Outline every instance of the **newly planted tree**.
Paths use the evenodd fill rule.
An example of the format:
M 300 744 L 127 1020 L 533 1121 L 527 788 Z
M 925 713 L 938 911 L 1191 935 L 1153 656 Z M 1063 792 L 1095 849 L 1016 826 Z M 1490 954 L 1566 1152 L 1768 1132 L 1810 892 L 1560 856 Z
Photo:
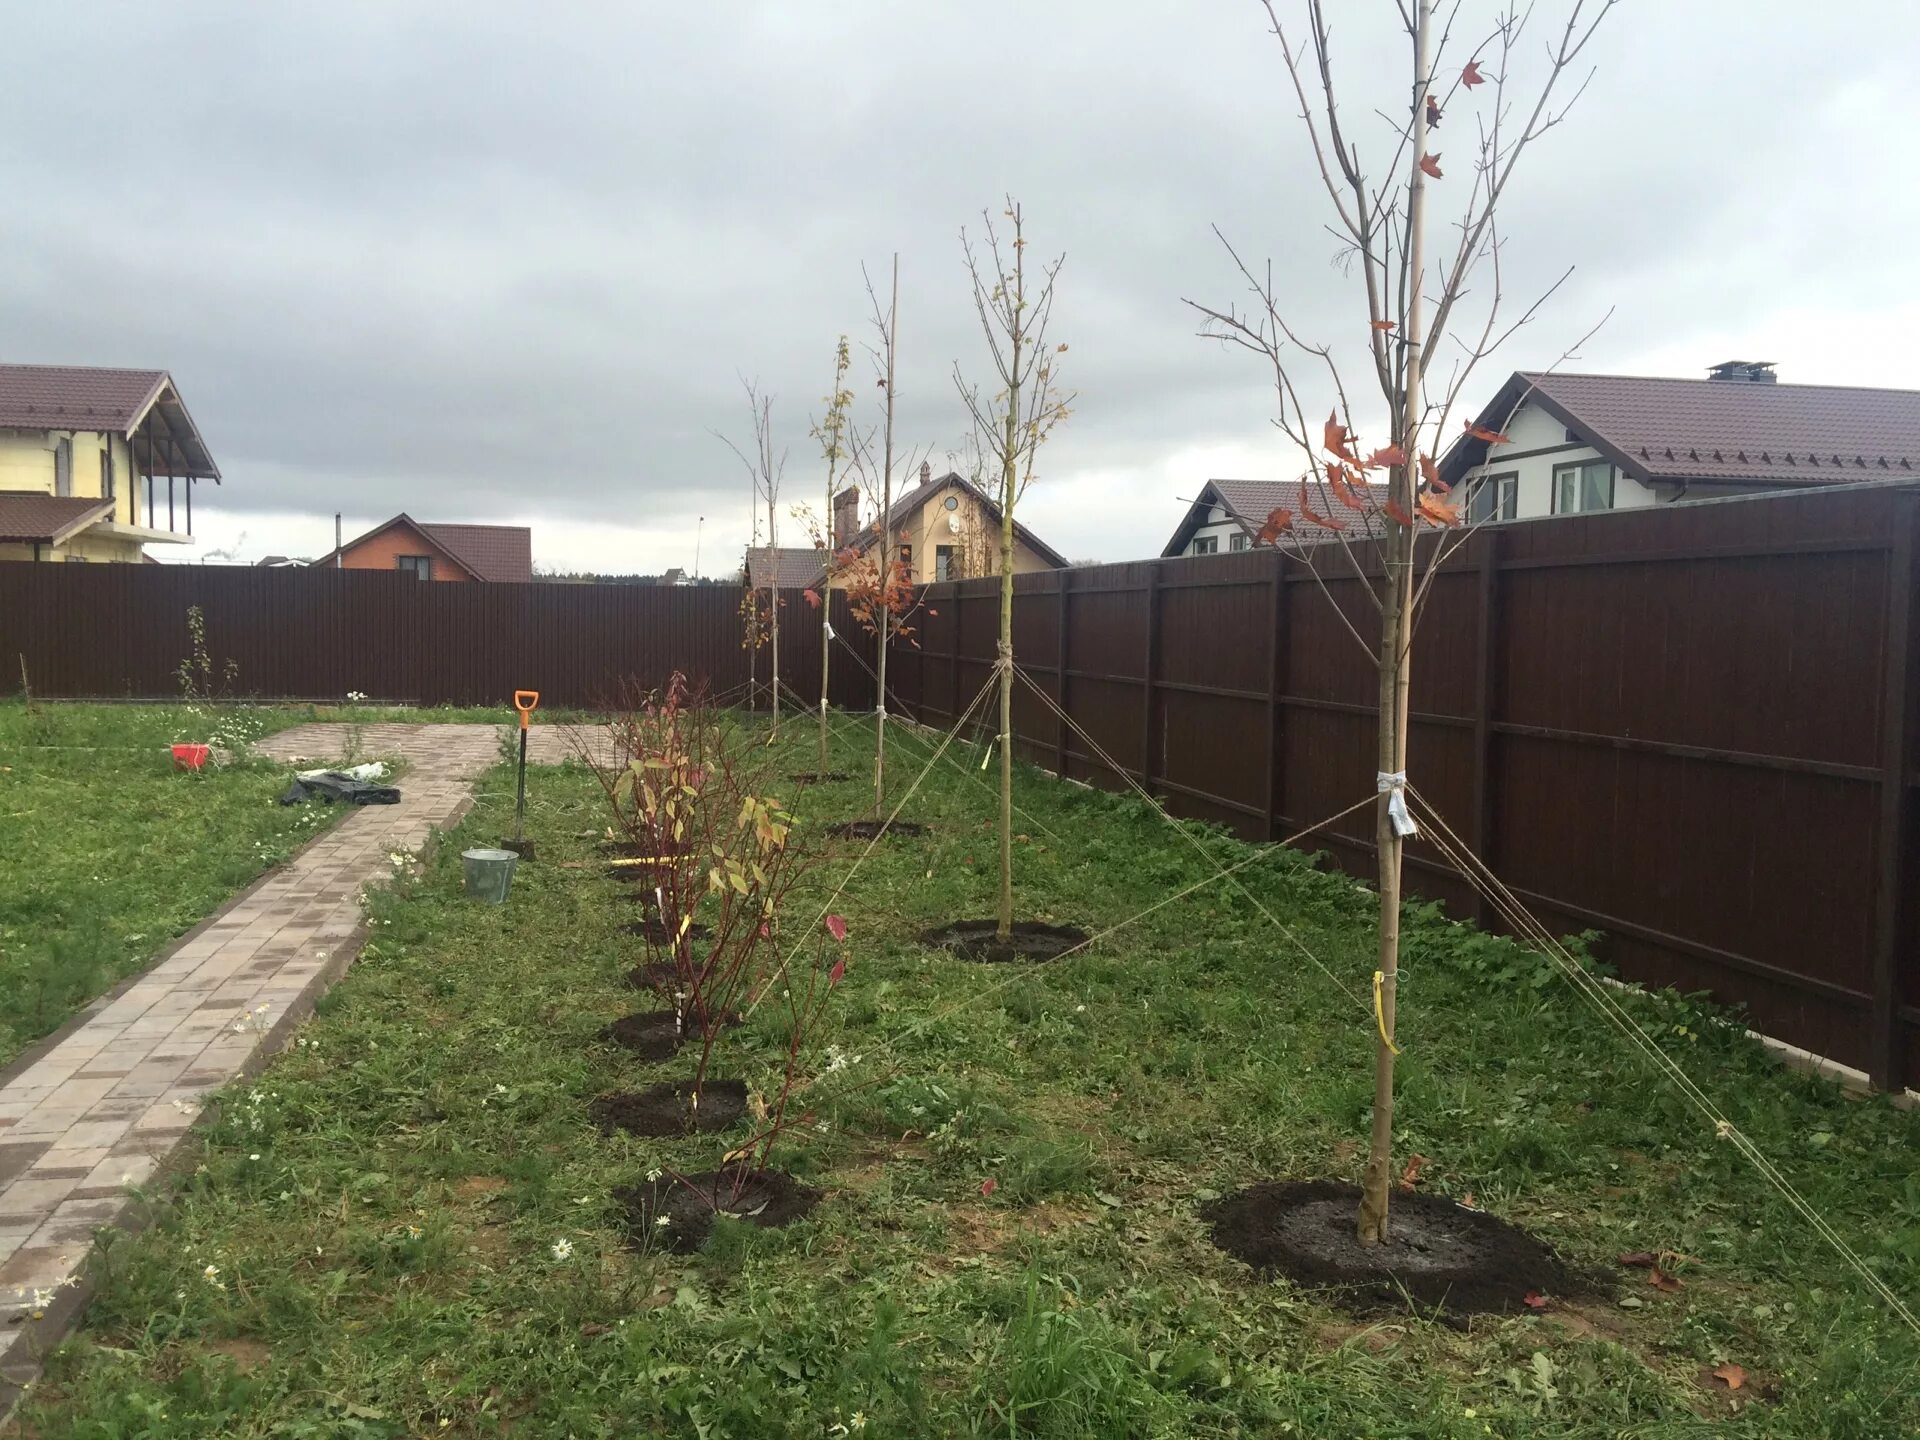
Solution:
M 845 382 L 850 364 L 849 343 L 844 335 L 837 343 L 833 389 L 828 397 L 824 419 L 812 429 L 814 437 L 820 441 L 827 464 L 823 511 L 814 536 L 823 563 L 818 593 L 808 590 L 809 601 L 819 606 L 821 623 L 821 664 L 819 702 L 817 776 L 823 780 L 829 775 L 829 704 L 832 630 L 830 621 L 832 585 L 835 570 L 831 530 L 839 467 L 846 454 L 845 441 L 848 412 L 853 397 Z
M 752 419 L 751 451 L 724 436 L 720 437 L 748 471 L 754 497 L 755 527 L 763 507 L 767 524 L 767 546 L 759 556 L 764 572 L 766 596 L 763 613 L 757 600 L 751 600 L 747 613 L 749 645 L 763 632 L 770 651 L 770 707 L 773 727 L 777 731 L 780 719 L 779 624 L 781 606 L 777 514 L 778 494 L 784 470 L 785 454 L 775 455 L 771 416 L 771 396 L 761 393 L 755 382 L 743 381 Z M 757 588 L 752 571 L 755 551 L 750 547 L 747 586 L 749 598 Z
M 978 316 L 999 388 L 987 399 L 955 369 L 955 382 L 970 412 L 988 472 L 994 480 L 1000 521 L 999 550 L 1000 602 L 998 658 L 999 756 L 999 893 L 995 938 L 1004 946 L 1011 938 L 1013 925 L 1012 780 L 1013 618 L 1017 503 L 1033 480 L 1038 453 L 1056 425 L 1067 416 L 1072 396 L 1061 392 L 1056 382 L 1058 358 L 1068 347 L 1048 338 L 1055 284 L 1064 256 L 1030 273 L 1025 257 L 1027 245 L 1022 208 L 1009 197 L 1002 215 L 1011 230 L 1005 245 L 991 216 L 983 216 L 985 244 L 980 250 L 962 233 L 962 243 Z
M 1287 547 L 1330 596 L 1326 580 L 1337 577 L 1369 597 L 1379 623 L 1371 641 L 1342 613 L 1347 629 L 1377 673 L 1377 848 L 1379 917 L 1374 996 L 1374 1099 L 1356 1233 L 1364 1247 L 1388 1242 L 1402 847 L 1416 829 L 1405 804 L 1409 685 L 1418 611 L 1434 575 L 1465 529 L 1436 462 L 1463 389 L 1481 361 L 1534 315 L 1557 281 L 1516 317 L 1503 316 L 1502 239 L 1497 218 L 1521 154 L 1562 120 L 1585 81 L 1556 109 L 1555 95 L 1614 0 L 1570 0 L 1531 82 L 1519 46 L 1535 15 L 1531 5 L 1499 13 L 1464 56 L 1452 40 L 1462 4 L 1436 26 L 1432 0 L 1382 0 L 1377 13 L 1401 33 L 1404 68 L 1359 109 L 1338 102 L 1326 0 L 1305 0 L 1291 25 L 1280 18 L 1284 0 L 1262 0 L 1331 210 L 1331 228 L 1357 292 L 1353 319 L 1331 338 L 1305 335 L 1269 271 L 1257 273 L 1228 248 L 1253 300 L 1248 307 L 1196 307 L 1208 320 L 1203 333 L 1250 350 L 1273 378 L 1279 429 L 1298 451 L 1303 470 L 1297 504 L 1274 509 L 1256 540 Z M 1351 347 L 1370 379 L 1361 412 L 1384 429 L 1386 444 L 1366 450 L 1336 351 Z M 1434 195 L 1458 197 L 1437 254 L 1430 245 L 1428 207 Z M 1370 156 L 1347 127 L 1347 116 L 1370 113 L 1386 121 Z M 1443 165 L 1435 133 L 1444 118 L 1460 162 Z M 1447 341 L 1453 343 L 1444 372 L 1428 361 Z M 1505 437 L 1479 430 L 1491 444 Z

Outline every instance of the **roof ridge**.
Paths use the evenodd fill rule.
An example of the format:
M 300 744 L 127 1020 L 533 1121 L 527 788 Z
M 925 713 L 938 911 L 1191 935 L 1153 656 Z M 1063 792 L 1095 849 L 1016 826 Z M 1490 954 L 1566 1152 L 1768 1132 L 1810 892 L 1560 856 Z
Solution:
M 1786 390 L 1816 390 L 1861 393 L 1911 395 L 1920 394 L 1920 386 L 1876 386 L 1780 380 L 1762 382 L 1718 380 L 1708 377 L 1676 376 L 1555 370 L 1534 372 L 1520 371 L 1514 373 L 1532 383 L 1564 379 L 1650 382 L 1717 387 L 1729 391 L 1749 389 L 1765 393 Z

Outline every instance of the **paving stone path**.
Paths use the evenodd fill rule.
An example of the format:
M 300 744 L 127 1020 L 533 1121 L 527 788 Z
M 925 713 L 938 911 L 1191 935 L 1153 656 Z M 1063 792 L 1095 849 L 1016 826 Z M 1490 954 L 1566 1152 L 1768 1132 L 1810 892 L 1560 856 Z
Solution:
M 160 954 L 151 968 L 104 996 L 0 1072 L 0 1420 L 37 1372 L 40 1355 L 70 1329 L 86 1299 L 83 1268 L 96 1228 L 141 1220 L 129 1187 L 147 1183 L 184 1141 L 212 1091 L 266 1063 L 359 950 L 363 918 L 358 895 L 393 874 L 391 853 L 420 849 L 434 827 L 448 828 L 472 806 L 471 780 L 500 758 L 502 730 L 497 726 L 379 724 L 359 730 L 360 754 L 406 760 L 401 804 L 357 809 Z M 312 723 L 273 735 L 258 748 L 278 760 L 336 761 L 347 751 L 347 726 Z M 551 763 L 564 757 L 565 737 L 536 729 L 535 757 Z

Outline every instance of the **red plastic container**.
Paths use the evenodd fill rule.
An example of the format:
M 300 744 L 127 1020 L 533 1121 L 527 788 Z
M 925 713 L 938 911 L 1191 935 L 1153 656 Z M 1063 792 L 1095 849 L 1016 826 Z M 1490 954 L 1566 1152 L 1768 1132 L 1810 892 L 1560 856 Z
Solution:
M 210 746 L 206 744 L 184 743 L 171 746 L 173 759 L 177 769 L 197 771 L 205 765 L 210 756 Z

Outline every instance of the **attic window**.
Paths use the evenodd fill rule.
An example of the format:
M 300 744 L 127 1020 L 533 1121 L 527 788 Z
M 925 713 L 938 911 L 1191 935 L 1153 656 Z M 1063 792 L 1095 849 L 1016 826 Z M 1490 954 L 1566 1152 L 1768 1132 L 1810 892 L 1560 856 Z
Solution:
M 948 495 L 944 501 L 944 508 L 950 512 L 957 510 L 958 506 L 958 497 L 955 495 Z
M 1582 443 L 1582 437 L 1573 429 L 1569 427 L 1564 430 L 1564 437 L 1567 443 Z

